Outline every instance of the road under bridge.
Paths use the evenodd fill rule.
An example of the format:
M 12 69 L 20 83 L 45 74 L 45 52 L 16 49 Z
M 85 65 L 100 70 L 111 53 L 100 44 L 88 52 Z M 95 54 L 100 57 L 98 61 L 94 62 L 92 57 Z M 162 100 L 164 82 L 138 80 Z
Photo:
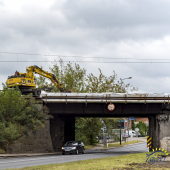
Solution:
M 30 150 L 30 152 L 43 152 L 60 151 L 62 146 L 66 141 L 75 139 L 75 117 L 149 117 L 149 136 L 152 137 L 152 148 L 163 148 L 168 151 L 170 151 L 170 98 L 168 94 L 142 94 L 108 93 L 45 93 L 40 96 L 40 98 L 36 98 L 37 101 L 40 101 L 49 108 L 51 114 L 54 118 L 49 120 L 46 126 L 46 130 L 41 130 L 41 132 L 31 133 L 30 136 L 33 136 L 35 141 L 32 144 L 32 150 L 30 144 L 29 147 L 26 141 L 25 146 L 26 150 L 21 150 L 21 146 L 17 148 L 14 146 L 17 146 L 17 142 L 9 147 L 8 150 L 9 153 L 13 153 L 17 152 L 21 153 L 26 152 Z M 45 150 L 41 149 L 37 150 L 39 142 L 35 148 L 36 142 L 36 136 L 42 137 L 41 142 L 44 141 L 46 142 L 42 145 L 46 148 Z M 107 108 L 110 103 L 114 104 L 115 109 L 111 111 Z M 43 138 L 43 133 L 47 135 Z M 38 148 L 43 148 L 40 144 Z M 15 148 L 17 149 L 10 149 Z

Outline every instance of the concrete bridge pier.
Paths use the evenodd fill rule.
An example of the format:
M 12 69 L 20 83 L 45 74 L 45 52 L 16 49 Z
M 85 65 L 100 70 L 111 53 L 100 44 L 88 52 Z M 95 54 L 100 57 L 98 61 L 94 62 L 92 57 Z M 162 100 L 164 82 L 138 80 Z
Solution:
M 53 119 L 50 119 L 50 132 L 53 148 L 54 152 L 61 151 L 61 148 L 65 142 L 73 140 L 75 140 L 75 117 L 73 116 L 61 115 L 57 114 L 53 114 Z
M 150 152 L 153 149 L 158 148 L 164 149 L 165 150 L 169 152 L 170 152 L 170 111 L 163 111 L 163 113 L 161 114 L 156 115 L 152 116 L 149 116 L 149 136 L 152 137 L 152 149 L 150 149 Z

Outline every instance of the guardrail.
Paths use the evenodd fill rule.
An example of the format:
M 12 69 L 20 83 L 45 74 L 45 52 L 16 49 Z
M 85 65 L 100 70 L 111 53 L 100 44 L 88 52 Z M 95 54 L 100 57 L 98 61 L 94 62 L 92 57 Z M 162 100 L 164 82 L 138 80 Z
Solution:
M 104 93 L 45 93 L 47 94 L 42 94 L 41 97 L 44 101 L 51 103 L 54 102 L 63 102 L 70 103 L 74 102 L 79 103 L 107 103 L 131 103 L 165 103 L 170 103 L 170 95 L 158 94 L 130 94 L 112 93 L 108 94 Z

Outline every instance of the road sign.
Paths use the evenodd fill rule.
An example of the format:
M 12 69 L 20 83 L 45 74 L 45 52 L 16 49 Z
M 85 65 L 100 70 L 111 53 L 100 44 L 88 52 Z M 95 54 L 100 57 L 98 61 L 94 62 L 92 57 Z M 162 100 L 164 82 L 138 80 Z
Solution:
M 147 147 L 151 148 L 152 140 L 151 142 L 152 138 L 153 137 L 147 137 Z
M 134 120 L 134 118 L 127 118 L 130 120 Z
M 138 132 L 139 130 L 139 128 L 135 128 L 135 131 Z
M 111 103 L 110 103 L 107 108 L 108 108 L 109 111 L 113 111 L 115 109 L 115 105 Z

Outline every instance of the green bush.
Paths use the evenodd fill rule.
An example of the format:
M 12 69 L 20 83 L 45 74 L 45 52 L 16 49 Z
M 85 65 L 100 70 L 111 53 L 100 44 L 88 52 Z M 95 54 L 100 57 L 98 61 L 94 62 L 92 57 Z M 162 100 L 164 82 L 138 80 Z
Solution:
M 77 140 L 81 140 L 86 145 L 92 145 L 98 142 L 97 138 L 95 138 L 99 136 L 99 134 L 100 130 L 101 131 L 102 124 L 99 120 L 101 119 L 97 118 L 76 118 L 75 129 L 75 139 Z
M 144 137 L 146 136 L 146 131 L 148 134 L 149 128 L 149 126 L 145 126 L 147 125 L 141 121 L 139 121 L 139 122 L 136 126 L 138 129 L 139 127 L 139 132 L 143 138 Z
M 0 93 L 0 146 L 3 147 L 13 142 L 23 135 L 28 133 L 29 131 L 38 129 L 41 125 L 43 127 L 47 117 L 48 110 L 46 107 L 40 108 L 38 104 L 32 96 L 27 96 L 27 100 L 24 96 L 21 96 L 21 94 L 18 88 L 14 88 L 8 89 L 4 86 L 4 90 Z

